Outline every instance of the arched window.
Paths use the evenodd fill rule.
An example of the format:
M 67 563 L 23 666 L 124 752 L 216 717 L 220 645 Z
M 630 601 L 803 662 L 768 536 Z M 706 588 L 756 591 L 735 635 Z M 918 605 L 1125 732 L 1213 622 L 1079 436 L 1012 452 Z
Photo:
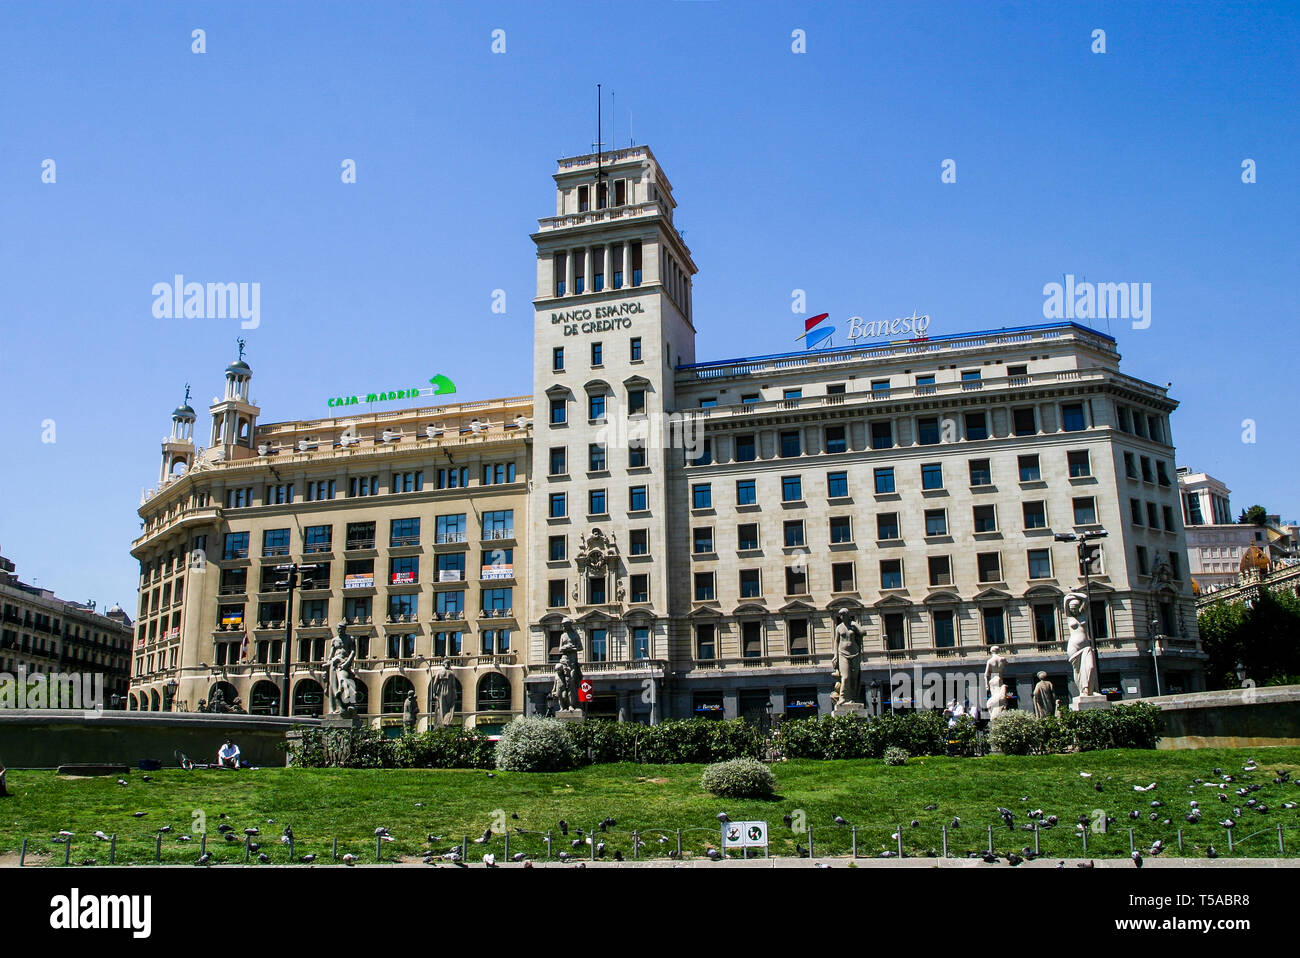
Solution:
M 477 711 L 508 711 L 511 707 L 511 689 L 509 681 L 501 673 L 491 672 L 482 677 L 478 685 L 477 696 Z
M 292 711 L 294 715 L 317 717 L 322 716 L 324 695 L 322 685 L 314 679 L 303 679 L 297 683 L 294 689 Z
M 280 690 L 274 682 L 263 680 L 256 683 L 251 690 L 249 705 L 249 714 L 260 715 L 279 715 Z
M 414 691 L 412 683 L 403 676 L 393 676 L 386 681 L 383 687 L 382 698 L 382 714 L 401 713 L 408 693 Z
M 161 697 L 159 691 L 155 689 L 150 691 L 150 700 L 149 711 L 161 711 Z

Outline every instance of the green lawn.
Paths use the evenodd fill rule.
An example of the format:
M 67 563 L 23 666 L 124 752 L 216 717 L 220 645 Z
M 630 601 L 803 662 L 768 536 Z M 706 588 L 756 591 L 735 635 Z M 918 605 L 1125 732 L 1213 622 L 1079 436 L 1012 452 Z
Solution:
M 769 802 L 721 800 L 701 791 L 701 766 L 600 765 L 560 775 L 441 770 L 203 770 L 153 772 L 149 783 L 133 770 L 124 788 L 111 778 L 64 779 L 49 771 L 10 771 L 10 798 L 0 799 L 0 853 L 9 864 L 25 837 L 29 863 L 63 863 L 65 848 L 50 841 L 61 828 L 74 832 L 71 861 L 109 863 L 108 845 L 92 837 L 95 830 L 118 835 L 117 863 L 152 863 L 156 830 L 164 824 L 163 860 L 192 863 L 200 854 L 196 812 L 207 816 L 208 846 L 217 862 L 243 862 L 242 829 L 257 825 L 264 850 L 277 864 L 288 861 L 288 850 L 277 841 L 286 822 L 294 827 L 297 855 L 313 853 L 328 861 L 332 840 L 364 862 L 375 860 L 374 828 L 386 825 L 396 840 L 383 846 L 385 859 L 417 855 L 429 847 L 428 834 L 441 852 L 503 820 L 511 830 L 510 851 L 545 857 L 545 830 L 555 829 L 555 850 L 590 856 L 569 846 L 576 828 L 590 829 L 607 816 L 618 822 L 603 836 L 611 856 L 616 848 L 631 859 L 633 828 L 647 841 L 641 855 L 663 856 L 676 847 L 675 829 L 684 829 L 683 849 L 687 858 L 718 842 L 717 814 L 770 821 L 774 854 L 791 855 L 806 836 L 782 825 L 782 815 L 802 812 L 814 832 L 816 855 L 848 855 L 852 830 L 833 824 L 837 814 L 858 827 L 858 853 L 870 857 L 897 846 L 891 835 L 901 822 L 907 855 L 941 851 L 941 826 L 960 818 L 948 841 L 954 856 L 985 848 L 990 824 L 1000 853 L 1033 845 L 1026 812 L 1037 808 L 1059 817 L 1059 826 L 1039 833 L 1044 856 L 1077 857 L 1083 849 L 1075 821 L 1099 808 L 1118 820 L 1105 832 L 1088 834 L 1088 857 L 1127 856 L 1131 825 L 1141 849 L 1160 839 L 1177 856 L 1177 828 L 1183 827 L 1185 855 L 1202 856 L 1210 843 L 1227 856 L 1226 830 L 1217 823 L 1241 805 L 1235 856 L 1277 855 L 1276 825 L 1285 824 L 1288 855 L 1300 853 L 1300 809 L 1283 809 L 1283 801 L 1300 803 L 1300 784 L 1272 784 L 1279 768 L 1300 777 L 1300 749 L 1113 751 L 1049 757 L 914 758 L 904 767 L 887 768 L 879 761 L 793 761 L 774 765 L 780 798 Z M 1216 766 L 1235 776 L 1225 804 L 1216 799 L 1218 789 L 1192 784 L 1195 777 L 1211 781 Z M 487 846 L 469 846 L 475 862 L 486 849 L 502 857 L 504 841 L 498 832 Z M 217 825 L 234 825 L 241 844 L 221 843 Z M 1000 805 L 1015 813 L 1017 830 L 1008 830 L 995 812 Z M 1201 824 L 1186 823 L 1190 799 L 1205 809 Z M 1148 820 L 1153 799 L 1167 803 L 1156 811 L 1169 825 Z M 1246 809 L 1248 797 L 1270 806 L 1267 815 Z M 1233 790 L 1255 782 L 1262 788 L 1239 798 Z M 571 835 L 561 839 L 557 822 L 567 819 Z M 1253 774 L 1242 770 L 1252 756 L 1261 764 Z M 1155 781 L 1158 788 L 1140 794 L 1132 788 Z

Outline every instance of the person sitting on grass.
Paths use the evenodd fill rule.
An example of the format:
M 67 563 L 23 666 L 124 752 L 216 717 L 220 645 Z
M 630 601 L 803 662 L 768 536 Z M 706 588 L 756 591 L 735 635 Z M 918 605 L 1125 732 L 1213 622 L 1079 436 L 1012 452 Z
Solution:
M 239 768 L 240 749 L 228 738 L 218 753 L 218 766 L 224 768 Z

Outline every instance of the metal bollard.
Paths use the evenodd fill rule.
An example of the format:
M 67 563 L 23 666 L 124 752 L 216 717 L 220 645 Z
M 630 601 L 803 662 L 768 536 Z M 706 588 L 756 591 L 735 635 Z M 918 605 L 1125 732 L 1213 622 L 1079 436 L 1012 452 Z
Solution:
M 27 848 L 28 840 L 24 838 L 21 845 L 19 863 L 19 867 L 23 867 L 25 860 L 25 856 Z
M 638 830 L 633 830 L 632 834 L 633 844 L 633 856 L 634 860 L 639 860 L 639 846 L 640 848 L 639 834 Z
M 244 864 L 249 864 L 251 853 L 251 836 L 246 835 L 245 841 L 244 858 Z
M 1178 848 L 1181 854 L 1183 850 L 1183 831 L 1180 827 L 1177 831 L 1177 836 Z
M 1083 850 L 1086 854 L 1087 850 L 1087 840 L 1088 832 L 1086 828 L 1081 831 L 1083 846 Z
M 855 824 L 852 828 L 852 858 L 855 860 L 858 856 L 857 831 L 857 827 Z
M 903 847 L 903 829 L 900 823 L 897 828 L 897 844 L 898 856 L 901 860 L 904 856 Z
M 587 837 L 590 843 L 591 852 L 590 857 L 591 862 L 596 862 L 596 846 L 598 842 L 596 836 L 598 833 L 598 829 L 593 829 Z
M 1232 828 L 1227 828 L 1228 849 L 1230 853 L 1233 851 L 1233 841 Z
M 70 837 L 65 845 L 65 860 L 64 864 L 65 866 L 70 864 L 70 856 L 72 844 Z
M 1280 822 L 1277 824 L 1278 842 L 1279 852 L 1281 855 L 1285 855 L 1285 846 L 1283 832 L 1283 826 Z
M 679 827 L 676 831 L 676 841 L 678 858 L 682 858 L 682 831 Z
M 1130 827 L 1128 830 L 1128 833 L 1130 841 L 1130 854 L 1136 851 L 1136 848 L 1134 836 L 1134 829 Z
M 949 857 L 948 846 L 948 840 L 947 825 L 941 826 L 942 836 L 942 857 L 945 858 Z
M 376 861 L 378 862 L 382 860 L 382 837 L 376 836 Z
M 206 832 L 201 835 L 201 855 L 206 854 Z
M 508 828 L 504 835 L 504 854 L 503 856 L 506 861 L 510 861 L 510 836 Z
M 158 833 L 156 836 L 156 843 L 155 856 L 157 864 L 162 862 L 162 834 Z
M 1036 856 L 1041 854 L 1040 847 L 1040 834 L 1038 822 L 1035 819 L 1033 833 L 1034 841 L 1034 852 Z
M 987 850 L 989 854 L 992 854 L 994 850 L 993 835 L 993 828 L 990 824 L 988 827 L 988 846 Z
M 814 847 L 813 830 L 810 825 L 807 829 L 808 851 L 808 856 L 811 861 L 815 857 L 814 852 Z
M 110 865 L 115 864 L 116 838 L 116 833 L 111 837 L 110 844 Z
M 549 861 L 552 855 L 552 841 L 553 843 L 552 830 L 548 830 L 544 839 L 547 850 L 547 860 Z
M 288 844 L 290 862 L 295 861 L 295 842 L 293 837 L 290 837 Z
M 337 861 L 338 859 L 338 845 L 337 838 L 332 839 L 332 860 Z
M 463 836 L 461 850 L 461 855 L 462 861 L 468 862 L 468 847 L 469 841 L 468 836 Z

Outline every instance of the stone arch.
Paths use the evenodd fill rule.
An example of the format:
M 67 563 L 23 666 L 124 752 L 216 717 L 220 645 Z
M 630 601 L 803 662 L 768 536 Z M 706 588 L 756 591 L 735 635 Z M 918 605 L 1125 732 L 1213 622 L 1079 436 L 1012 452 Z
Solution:
M 320 682 L 310 678 L 303 678 L 294 687 L 292 703 L 292 714 L 313 717 L 319 717 L 323 714 L 324 706 L 324 691 Z
M 509 680 L 502 672 L 490 671 L 480 677 L 477 685 L 476 698 L 476 711 L 482 712 L 505 711 L 510 710 L 512 702 L 512 688 Z

